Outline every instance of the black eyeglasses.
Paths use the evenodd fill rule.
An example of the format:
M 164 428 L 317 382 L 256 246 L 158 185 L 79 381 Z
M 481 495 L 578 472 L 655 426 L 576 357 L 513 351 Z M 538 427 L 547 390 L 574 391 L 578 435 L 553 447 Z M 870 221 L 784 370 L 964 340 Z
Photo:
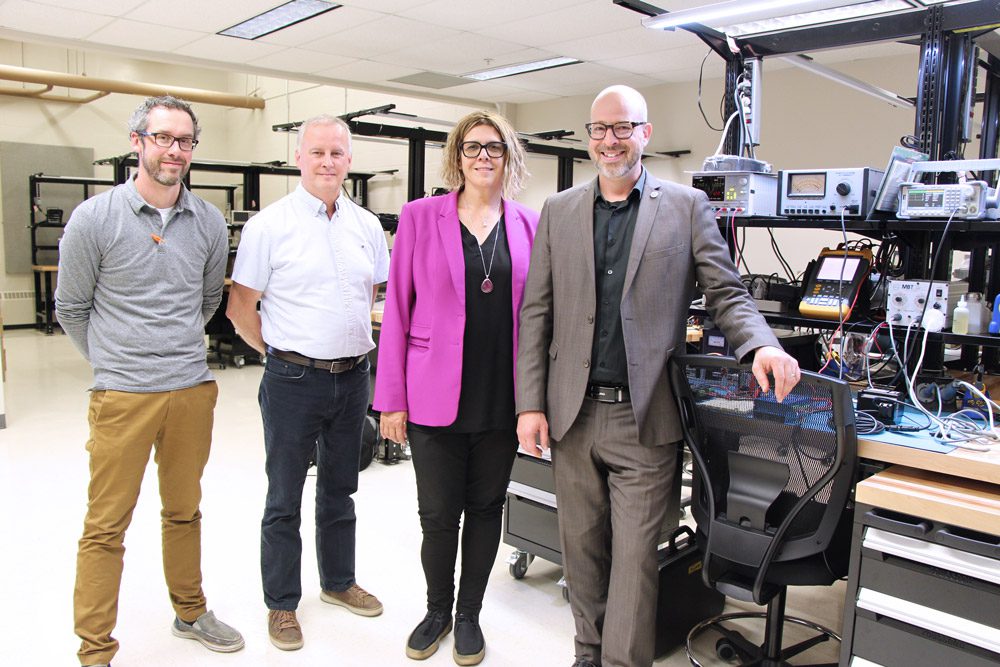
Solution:
M 176 142 L 180 150 L 185 151 L 191 151 L 199 144 L 198 140 L 185 137 L 175 137 L 169 134 L 163 133 L 136 132 L 137 135 L 144 137 L 151 137 L 156 145 L 162 148 L 169 148 Z
M 610 125 L 605 123 L 595 122 L 585 124 L 586 131 L 591 139 L 599 140 L 605 138 L 609 128 L 611 129 L 615 137 L 621 140 L 627 139 L 631 137 L 635 128 L 647 124 L 647 122 L 625 121 L 615 123 Z
M 468 141 L 461 144 L 461 151 L 464 156 L 468 158 L 475 158 L 479 157 L 484 149 L 489 157 L 494 158 L 499 158 L 505 156 L 507 146 L 504 142 L 489 142 L 485 144 L 473 141 Z

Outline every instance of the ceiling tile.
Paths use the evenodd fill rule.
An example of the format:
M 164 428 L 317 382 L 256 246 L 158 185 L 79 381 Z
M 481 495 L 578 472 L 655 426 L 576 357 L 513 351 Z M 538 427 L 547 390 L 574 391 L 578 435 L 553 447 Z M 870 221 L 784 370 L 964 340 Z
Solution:
M 569 7 L 526 18 L 517 17 L 507 22 L 483 26 L 479 31 L 486 35 L 509 39 L 515 36 L 519 42 L 535 47 L 550 49 L 555 35 L 561 42 L 590 37 L 601 40 L 605 34 L 632 27 L 640 26 L 641 15 L 613 4 L 610 0 L 589 0 Z
M 403 12 L 410 9 L 421 7 L 430 3 L 434 0 L 338 0 L 342 5 L 390 14 L 395 14 Z
M 383 81 L 408 75 L 418 73 L 420 70 L 404 66 L 359 59 L 351 62 L 317 71 L 315 75 L 329 78 L 372 83 L 372 82 Z
M 350 62 L 350 58 L 311 51 L 303 49 L 289 48 L 275 53 L 271 53 L 252 60 L 247 61 L 249 65 L 279 71 L 313 73 Z
M 722 76 L 725 71 L 725 62 L 714 53 L 710 53 L 707 46 L 702 49 L 685 48 L 681 49 L 672 49 L 650 54 L 636 55 L 597 61 L 599 64 L 616 69 L 642 74 L 654 75 L 660 72 L 684 69 L 695 72 L 693 79 L 697 79 L 697 73 L 703 60 L 705 60 L 705 76 Z
M 393 52 L 387 56 L 396 62 L 404 62 L 413 67 L 456 75 L 487 68 L 511 61 L 506 54 L 523 53 L 524 49 L 521 45 L 468 32 L 464 32 L 443 39 L 419 43 Z M 372 58 L 378 60 L 378 55 Z
M 87 0 L 84 9 L 88 12 L 110 16 L 123 16 L 147 0 Z M 50 6 L 61 7 L 69 9 L 83 9 L 85 5 L 78 0 L 31 0 L 35 3 Z
M 150 51 L 173 51 L 187 44 L 204 37 L 202 33 L 124 19 L 116 19 L 87 37 L 88 41 L 110 44 L 119 47 L 132 48 Z
M 150 0 L 129 13 L 126 18 L 185 29 L 214 33 L 246 20 L 282 4 L 284 0 L 168 0 Z
M 703 51 L 709 48 L 699 39 L 690 33 L 683 31 L 668 32 L 632 27 L 601 35 L 599 39 L 588 37 L 567 41 L 557 41 L 550 44 L 547 48 L 560 54 L 584 60 L 602 60 L 612 56 L 627 56 L 654 52 L 666 49 L 685 47 Z
M 403 49 L 412 43 L 415 37 L 426 42 L 431 43 L 456 35 L 458 31 L 394 16 L 389 16 L 374 23 L 362 25 L 352 29 L 337 32 L 329 36 L 300 45 L 304 48 L 339 55 L 366 58 Z
M 544 90 L 564 86 L 580 84 L 597 84 L 601 87 L 615 83 L 615 79 L 622 74 L 617 70 L 591 63 L 581 63 L 551 69 L 517 75 L 506 78 L 510 85 L 533 90 Z
M 231 63 L 242 63 L 281 51 L 283 47 L 276 45 L 238 39 L 212 34 L 204 37 L 175 51 L 185 56 Z
M 482 26 L 503 24 L 511 21 L 512 17 L 528 18 L 566 7 L 578 5 L 580 0 L 511 0 L 490 2 L 463 0 L 434 0 L 398 12 L 401 16 L 462 30 L 476 31 Z M 517 33 L 507 33 L 502 37 L 517 42 Z
M 310 42 L 333 35 L 352 28 L 386 18 L 388 14 L 352 7 L 345 6 L 301 22 L 262 37 L 258 41 L 294 47 L 300 47 Z
M 80 39 L 104 26 L 113 20 L 108 16 L 39 4 L 22 0 L 9 0 L 0 6 L 0 27 L 61 38 Z

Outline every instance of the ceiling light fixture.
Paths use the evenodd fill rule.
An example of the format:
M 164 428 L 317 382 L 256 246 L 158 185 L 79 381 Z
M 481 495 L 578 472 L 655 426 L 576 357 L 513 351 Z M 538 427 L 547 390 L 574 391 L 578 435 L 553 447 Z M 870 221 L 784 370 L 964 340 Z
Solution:
M 862 18 L 916 9 L 910 0 L 876 0 L 826 9 L 803 12 L 790 15 L 751 21 L 720 27 L 720 31 L 731 37 L 740 37 L 795 29 L 808 26 L 825 25 Z
M 490 80 L 569 65 L 581 63 L 582 61 L 567 57 L 557 57 L 548 59 L 513 65 L 503 66 L 465 74 L 461 77 L 480 81 Z
M 253 40 L 340 7 L 340 5 L 328 0 L 292 0 L 217 33 L 217 34 L 249 40 Z
M 894 93 L 855 78 L 817 63 L 806 54 L 797 54 L 789 56 L 781 56 L 781 60 L 829 79 L 863 93 L 867 94 L 897 107 L 913 110 L 915 106 L 914 102 Z
M 673 29 L 677 27 L 692 24 L 702 24 L 717 28 L 723 25 L 747 21 L 756 21 L 789 15 L 790 11 L 797 14 L 857 4 L 865 4 L 865 0 L 731 0 L 662 14 L 643 19 L 642 23 L 645 27 L 653 29 Z

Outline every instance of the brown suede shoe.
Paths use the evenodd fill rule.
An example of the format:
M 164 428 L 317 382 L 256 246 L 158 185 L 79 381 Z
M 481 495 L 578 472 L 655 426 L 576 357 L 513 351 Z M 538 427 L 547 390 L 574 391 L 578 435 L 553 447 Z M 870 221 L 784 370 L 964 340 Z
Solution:
M 356 614 L 371 617 L 380 615 L 383 611 L 383 604 L 375 597 L 356 584 L 341 592 L 321 591 L 321 600 L 328 603 L 341 606 Z
M 268 629 L 270 641 L 279 649 L 288 651 L 302 649 L 304 642 L 301 628 L 297 620 L 295 611 L 285 610 L 268 610 Z

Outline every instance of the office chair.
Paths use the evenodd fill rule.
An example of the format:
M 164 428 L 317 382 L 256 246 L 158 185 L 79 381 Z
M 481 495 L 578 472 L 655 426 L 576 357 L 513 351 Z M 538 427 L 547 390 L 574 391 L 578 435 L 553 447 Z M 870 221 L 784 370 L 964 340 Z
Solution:
M 691 665 L 700 666 L 692 653 L 692 641 L 710 628 L 721 634 L 715 652 L 726 661 L 769 667 L 788 665 L 788 659 L 828 639 L 841 640 L 834 631 L 804 620 L 784 615 L 787 585 L 829 585 L 847 574 L 853 509 L 849 506 L 856 466 L 856 439 L 853 406 L 847 383 L 806 371 L 790 395 L 778 404 L 772 391 L 763 392 L 748 367 L 724 356 L 675 356 L 670 364 L 671 383 L 678 400 L 685 440 L 694 460 L 692 512 L 697 524 L 697 535 L 704 552 L 703 579 L 706 585 L 734 598 L 767 607 L 766 612 L 729 614 L 700 622 L 688 635 L 687 648 Z M 723 625 L 729 620 L 751 618 L 765 618 L 764 644 L 756 646 L 740 633 Z M 782 649 L 782 635 L 785 621 L 816 631 L 811 638 Z

